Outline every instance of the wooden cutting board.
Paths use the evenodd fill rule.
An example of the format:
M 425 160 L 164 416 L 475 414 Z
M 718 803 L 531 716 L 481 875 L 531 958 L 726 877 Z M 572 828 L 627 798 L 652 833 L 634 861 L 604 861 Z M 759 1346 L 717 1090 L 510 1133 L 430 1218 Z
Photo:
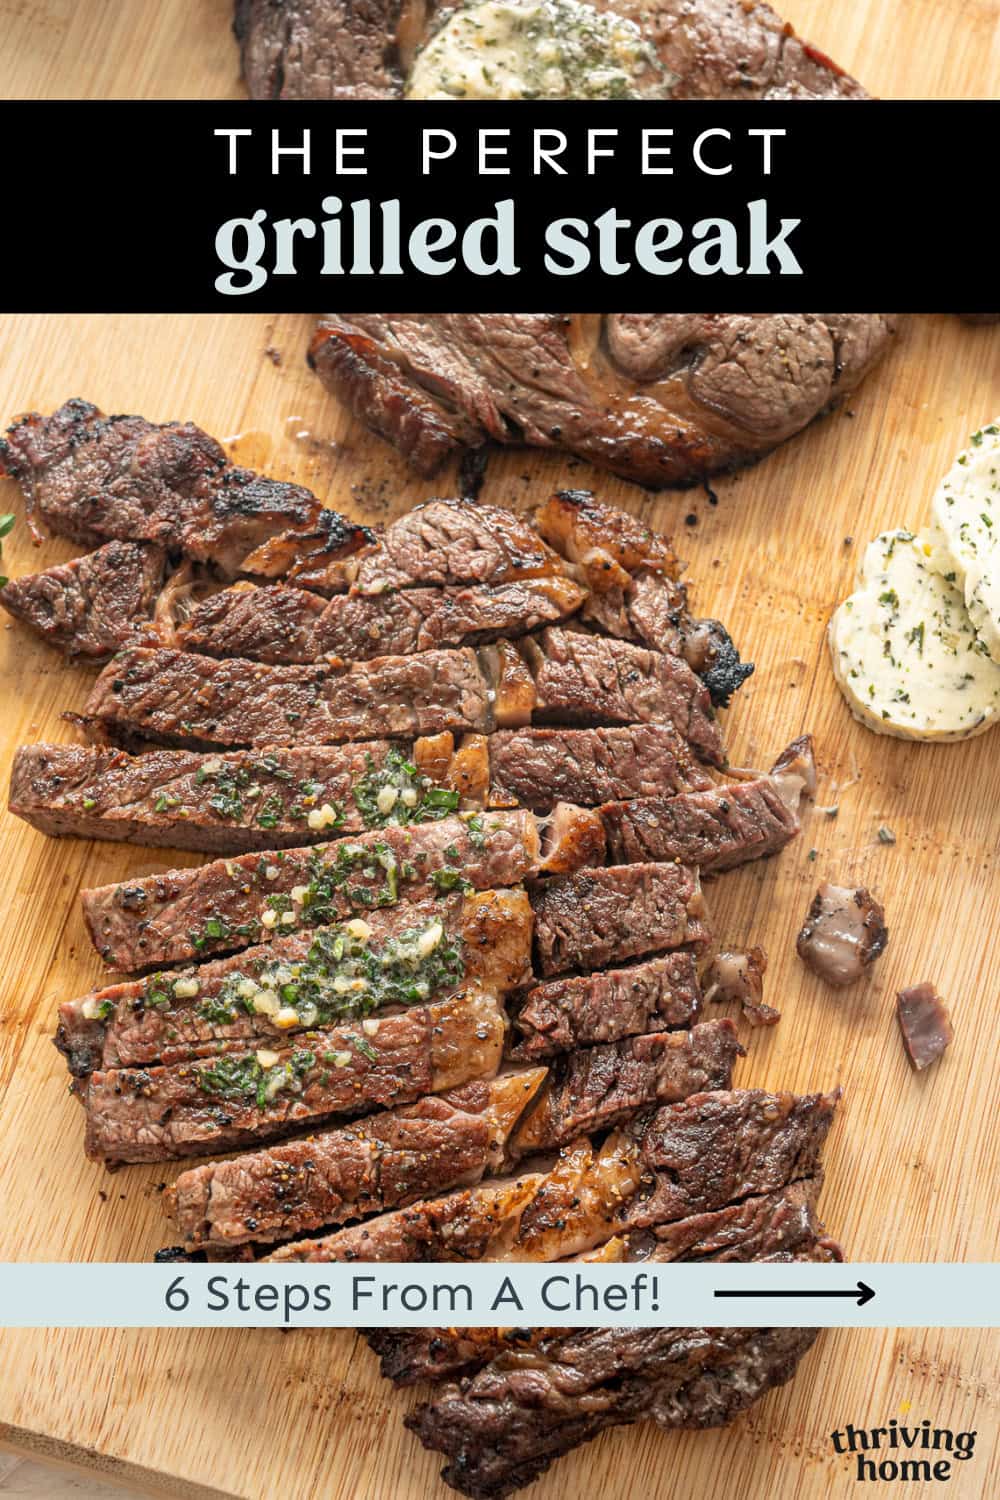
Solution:
M 996 998 L 999 957 L 1000 731 L 958 746 L 917 746 L 871 736 L 851 719 L 832 682 L 823 632 L 832 607 L 848 590 L 862 545 L 883 526 L 922 523 L 933 484 L 974 427 L 1000 410 L 1000 333 L 940 317 L 915 320 L 852 402 L 752 470 L 719 482 L 717 505 L 702 491 L 656 497 L 562 459 L 514 451 L 491 460 L 484 497 L 522 506 L 556 485 L 590 486 L 673 533 L 689 562 L 697 609 L 721 616 L 758 669 L 728 716 L 734 763 L 761 764 L 803 729 L 815 732 L 820 766 L 819 801 L 800 838 L 777 859 L 726 876 L 709 891 L 719 933 L 729 942 L 761 941 L 770 953 L 769 997 L 785 1014 L 777 1029 L 747 1033 L 737 1082 L 805 1090 L 843 1084 L 844 1105 L 828 1146 L 824 1219 L 856 1259 L 991 1260 L 997 1257 Z M 0 1345 L 0 1441 L 58 1455 L 169 1493 L 203 1495 L 206 1487 L 253 1500 L 275 1495 L 404 1500 L 443 1495 L 436 1464 L 399 1425 L 409 1401 L 378 1379 L 374 1360 L 349 1332 L 111 1332 L 5 1332 Z M 377 521 L 455 483 L 449 473 L 430 486 L 410 477 L 394 453 L 342 416 L 302 364 L 308 319 L 236 316 L 195 318 L 23 318 L 0 325 L 0 419 L 83 393 L 107 409 L 196 419 L 244 461 L 308 484 L 333 505 Z M 159 1203 L 170 1168 L 132 1168 L 111 1176 L 81 1156 L 82 1121 L 50 1038 L 57 1001 L 87 990 L 102 974 L 78 914 L 77 889 L 199 858 L 45 837 L 0 814 L 0 866 L 9 873 L 0 965 L 0 1133 L 6 1210 L 0 1217 L 0 1259 L 144 1259 L 170 1238 Z M 567 1500 L 589 1485 L 613 1500 L 643 1492 L 663 1500 L 729 1493 L 780 1500 L 834 1500 L 855 1483 L 826 1440 L 844 1422 L 878 1426 L 894 1415 L 980 1431 L 980 1455 L 951 1480 L 949 1494 L 969 1500 L 998 1490 L 987 1478 L 989 1434 L 996 1435 L 997 1343 L 995 1333 L 859 1331 L 823 1335 L 794 1381 L 726 1433 L 676 1436 L 645 1429 L 609 1437 L 559 1464 L 536 1492 L 547 1500 Z M 794 937 L 818 880 L 864 881 L 885 901 L 890 947 L 867 982 L 838 995 L 807 975 L 794 953 Z M 21 741 L 74 736 L 59 713 L 82 707 L 92 672 L 59 659 L 14 624 L 0 630 L 5 689 L 0 776 Z M 918 1079 L 905 1061 L 894 1018 L 894 990 L 929 977 L 951 1003 L 957 1039 L 941 1063 Z M 4 544 L 4 571 L 15 575 L 73 555 L 65 541 L 33 549 L 22 521 Z M 14 486 L 0 484 L 0 510 L 22 511 Z M 893 830 L 895 845 L 879 842 L 879 826 Z

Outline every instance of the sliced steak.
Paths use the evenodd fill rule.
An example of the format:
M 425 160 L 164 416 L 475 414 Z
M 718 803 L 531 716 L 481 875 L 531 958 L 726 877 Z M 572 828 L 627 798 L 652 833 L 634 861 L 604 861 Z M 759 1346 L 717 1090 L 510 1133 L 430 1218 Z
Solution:
M 749 781 L 735 781 L 671 797 L 663 796 L 607 804 L 599 810 L 605 827 L 610 859 L 614 862 L 664 861 L 675 860 L 699 867 L 703 874 L 716 873 L 777 853 L 800 831 L 798 818 L 770 777 Z
M 467 648 L 403 657 L 386 657 L 340 669 L 330 666 L 271 666 L 236 660 L 218 662 L 207 657 L 170 650 L 129 650 L 108 665 L 95 683 L 85 713 L 116 738 L 205 747 L 312 745 L 386 737 L 411 737 L 448 731 L 482 731 L 490 727 L 488 692 L 473 650 Z
M 573 729 L 525 729 L 500 731 L 489 737 L 490 797 L 498 805 L 511 800 L 543 811 L 562 798 L 588 807 L 602 802 L 706 788 L 712 784 L 710 776 L 694 757 L 685 738 L 671 724 L 639 724 L 620 727 Z
M 500 585 L 565 575 L 565 561 L 544 542 L 529 518 L 507 508 L 487 505 L 464 499 L 436 499 L 413 508 L 388 526 L 378 549 L 360 561 L 355 587 L 363 594 L 381 595 L 390 589 L 401 589 L 421 585 Z
M 553 1062 L 546 1086 L 510 1141 L 509 1152 L 512 1161 L 559 1149 L 583 1134 L 603 1132 L 648 1106 L 678 1102 L 692 1094 L 730 1088 L 734 1062 L 742 1052 L 733 1023 L 727 1020 L 698 1024 L 690 1031 L 672 1031 L 624 1039 L 576 1051 Z
M 516 1349 L 498 1356 L 470 1380 L 448 1388 L 405 1420 L 425 1446 L 445 1454 L 450 1461 L 442 1473 L 445 1481 L 474 1500 L 493 1500 L 532 1482 L 560 1456 L 613 1426 L 651 1419 L 664 1428 L 701 1428 L 727 1424 L 775 1385 L 785 1384 L 816 1337 L 816 1329 L 611 1329 L 561 1330 L 542 1342 L 525 1362 Z
M 666 723 L 673 726 L 702 759 L 713 765 L 725 764 L 721 736 L 705 686 L 681 657 L 648 650 L 625 641 L 606 639 L 571 630 L 546 628 L 537 639 L 528 637 L 522 648 L 532 672 L 536 693 L 535 722 L 553 721 L 590 724 Z
M 535 938 L 540 972 L 545 976 L 576 970 L 598 969 L 630 958 L 689 945 L 703 947 L 711 940 L 706 909 L 696 869 L 673 864 L 637 864 L 588 871 L 547 881 L 534 890 L 531 897 L 535 918 Z
M 91 546 L 112 538 L 132 542 L 151 542 L 192 559 L 213 563 L 230 577 L 241 571 L 269 577 L 293 573 L 305 556 L 312 576 L 339 566 L 375 541 L 372 532 L 323 507 L 310 491 L 230 466 L 221 446 L 192 423 L 153 424 L 138 416 L 105 416 L 89 402 L 73 398 L 48 418 L 34 412 L 18 420 L 0 441 L 0 472 L 20 482 L 31 519 L 37 514 L 52 532 Z
M 625 314 L 349 314 L 332 314 L 317 326 L 309 358 L 327 388 L 373 430 L 396 445 L 418 472 L 431 475 L 453 453 L 488 442 L 556 448 L 651 487 L 687 483 L 756 459 L 793 435 L 856 387 L 885 351 L 898 324 L 895 315 L 631 313 Z M 720 1 L 742 15 L 739 0 Z
M 545 1077 L 545 1069 L 529 1069 L 492 1080 L 478 1080 L 446 1095 L 425 1097 L 413 1105 L 376 1114 L 346 1127 L 186 1171 L 165 1194 L 164 1206 L 189 1250 L 209 1245 L 228 1249 L 248 1243 L 266 1243 L 390 1209 L 442 1190 L 476 1182 L 501 1159 L 509 1134 Z
M 272 747 L 221 754 L 155 748 L 137 757 L 103 746 L 35 744 L 18 748 L 11 771 L 9 810 L 42 832 L 236 855 L 327 841 L 332 830 L 345 835 L 390 825 L 420 824 L 449 815 L 465 800 L 478 801 L 478 785 L 488 779 L 486 740 L 470 736 L 470 744 L 456 753 L 447 735 L 400 748 L 383 739 L 339 746 Z
M 185 1061 L 258 1045 L 272 1048 L 285 1044 L 292 1033 L 375 1015 L 431 999 L 440 1000 L 470 984 L 500 996 L 530 980 L 532 916 L 525 892 L 518 890 L 452 895 L 369 913 L 365 922 L 293 933 L 227 958 L 105 987 L 62 1005 L 55 1041 L 73 1075 Z
M 224 1151 L 310 1129 L 338 1116 L 352 1117 L 415 1100 L 496 1073 L 502 1050 L 504 1022 L 495 1000 L 481 991 L 470 991 L 437 1004 L 415 1007 L 404 1014 L 385 1017 L 372 1037 L 359 1026 L 303 1033 L 295 1047 L 229 1053 L 198 1063 L 93 1073 L 86 1083 L 78 1085 L 86 1110 L 85 1150 L 90 1158 L 114 1162 L 156 1161 Z
M 83 913 L 93 944 L 111 966 L 126 971 L 238 949 L 301 926 L 320 927 L 356 913 L 456 890 L 483 890 L 514 885 L 560 858 L 558 849 L 543 853 L 535 816 L 525 809 L 492 812 L 468 818 L 454 817 L 410 828 L 386 828 L 304 850 L 288 850 L 244 855 L 81 892 Z M 560 846 L 576 852 L 575 823 L 594 824 L 594 813 L 571 808 L 569 817 L 558 825 Z M 583 845 L 579 857 L 593 853 L 593 845 Z
M 167 559 L 164 549 L 153 544 L 111 541 L 88 555 L 32 575 L 8 581 L 0 591 L 0 604 L 9 614 L 31 627 L 50 645 L 70 656 L 103 662 L 128 642 L 156 639 L 151 623 L 156 601 L 165 578 Z
M 700 1012 L 701 996 L 695 956 L 681 950 L 618 969 L 552 980 L 530 989 L 512 1016 L 517 1035 L 509 1050 L 510 1057 L 525 1061 L 546 1058 L 582 1047 L 691 1025 Z
M 505 636 L 517 636 L 564 619 L 579 609 L 586 592 L 568 578 L 554 577 L 490 586 L 392 589 L 386 593 L 338 595 L 326 601 L 309 591 L 282 584 L 259 587 L 240 583 L 199 603 L 177 633 L 181 648 L 220 657 L 243 657 L 276 664 L 309 663 L 332 657 L 355 661 L 489 641 Z

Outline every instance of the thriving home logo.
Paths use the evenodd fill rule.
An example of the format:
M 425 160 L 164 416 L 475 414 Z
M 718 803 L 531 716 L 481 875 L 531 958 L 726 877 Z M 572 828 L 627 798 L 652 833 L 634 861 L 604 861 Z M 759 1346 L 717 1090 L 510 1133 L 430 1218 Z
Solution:
M 954 1462 L 969 1460 L 973 1454 L 977 1433 L 973 1431 L 954 1432 L 947 1428 L 933 1428 L 927 1418 L 917 1426 L 909 1427 L 892 1419 L 885 1428 L 859 1429 L 850 1424 L 830 1435 L 835 1452 L 840 1455 L 851 1454 L 856 1456 L 855 1478 L 859 1481 L 947 1481 L 952 1477 Z

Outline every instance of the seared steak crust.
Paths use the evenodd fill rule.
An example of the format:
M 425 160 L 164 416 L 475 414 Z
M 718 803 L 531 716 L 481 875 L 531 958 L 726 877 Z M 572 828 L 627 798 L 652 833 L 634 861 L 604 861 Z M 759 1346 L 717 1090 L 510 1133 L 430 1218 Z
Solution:
M 655 487 L 687 483 L 758 458 L 805 427 L 814 417 L 854 389 L 885 350 L 897 325 L 893 314 L 372 314 L 331 315 L 318 325 L 309 358 L 327 387 L 372 429 L 396 445 L 420 473 L 431 474 L 455 451 L 487 442 L 522 443 L 566 451 L 638 482 Z
M 560 798 L 587 806 L 609 801 L 710 787 L 712 779 L 695 758 L 682 734 L 670 724 L 636 724 L 608 728 L 526 729 L 496 732 L 489 740 L 491 796 L 499 804 L 512 800 L 543 811 Z
M 10 580 L 0 590 L 0 603 L 7 612 L 35 630 L 49 644 L 70 656 L 102 662 L 130 641 L 154 638 L 150 621 L 164 580 L 167 560 L 165 550 L 153 544 L 113 540 L 85 556 L 33 575 Z
M 721 872 L 752 860 L 775 854 L 799 832 L 799 820 L 770 777 L 749 781 L 731 782 L 673 797 L 656 797 L 609 804 L 600 809 L 608 841 L 609 857 L 616 862 L 679 860 L 699 867 L 703 874 Z

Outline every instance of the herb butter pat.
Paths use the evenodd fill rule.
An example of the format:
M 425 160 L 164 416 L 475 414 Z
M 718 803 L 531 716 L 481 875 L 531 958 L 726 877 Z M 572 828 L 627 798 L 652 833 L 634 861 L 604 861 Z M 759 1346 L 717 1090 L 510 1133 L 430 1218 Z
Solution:
M 968 446 L 941 481 L 931 503 L 932 526 L 927 540 L 930 565 L 963 592 L 970 619 L 994 662 L 1000 663 L 1000 419 L 973 433 Z
M 928 536 L 897 529 L 878 536 L 865 551 L 855 592 L 838 608 L 831 621 L 829 635 L 835 677 L 855 716 L 876 732 L 917 740 L 946 741 L 963 739 L 984 731 L 1000 717 L 1000 667 L 990 658 L 969 617 L 962 593 L 930 565 Z
M 635 22 L 575 0 L 540 0 L 536 3 L 503 3 L 499 0 L 484 1 L 444 12 L 442 23 L 417 56 L 406 89 L 408 98 L 447 99 L 620 98 L 667 97 L 671 81 Z

